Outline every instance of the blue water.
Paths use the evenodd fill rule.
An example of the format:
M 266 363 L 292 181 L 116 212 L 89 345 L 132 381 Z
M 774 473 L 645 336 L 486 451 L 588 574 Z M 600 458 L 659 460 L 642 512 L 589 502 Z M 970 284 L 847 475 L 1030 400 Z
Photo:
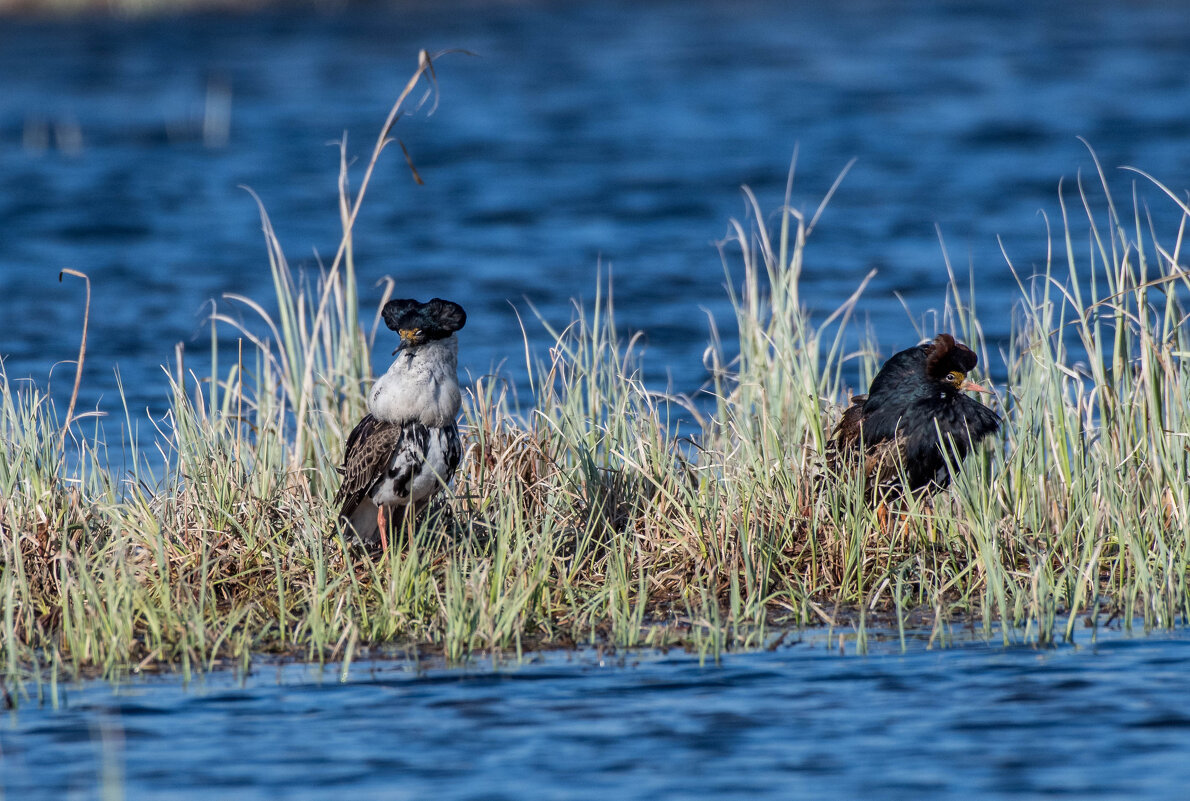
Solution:
M 1109 632 L 1097 643 L 1050 650 L 970 644 L 933 652 L 914 642 L 903 656 L 889 643 L 868 657 L 841 656 L 819 637 L 769 653 L 727 655 L 718 666 L 684 654 L 635 654 L 601 659 L 591 652 L 549 655 L 521 667 L 419 670 L 405 663 L 356 664 L 342 684 L 334 667 L 321 674 L 308 666 L 260 667 L 242 683 L 220 673 L 186 689 L 174 681 L 150 680 L 114 690 L 98 682 L 67 690 L 60 710 L 28 705 L 0 720 L 0 790 L 12 799 L 99 798 L 104 783 L 124 789 L 126 798 L 183 799 L 598 799 L 900 799 L 1069 797 L 1083 799 L 1184 798 L 1190 775 L 1190 641 L 1184 633 L 1135 639 Z
M 167 17 L 147 20 L 0 21 L 0 349 L 10 375 L 39 378 L 78 351 L 82 284 L 56 281 L 64 266 L 89 272 L 96 292 L 81 406 L 116 413 L 117 367 L 137 418 L 165 409 L 165 382 L 160 370 L 180 341 L 201 373 L 210 300 L 235 313 L 222 295 L 236 292 L 268 302 L 272 292 L 256 206 L 242 185 L 260 194 L 293 264 L 314 270 L 337 246 L 336 141 L 347 131 L 349 156 L 365 161 L 389 107 L 415 66 L 417 51 L 463 48 L 477 54 L 444 56 L 437 65 L 441 97 L 436 113 L 409 116 L 396 127 L 426 184 L 416 187 L 396 147 L 381 165 L 357 227 L 356 248 L 365 308 L 375 308 L 380 278 L 393 275 L 403 296 L 455 298 L 471 313 L 462 340 L 464 369 L 474 377 L 501 363 L 524 392 L 519 309 L 540 344 L 528 300 L 555 323 L 567 321 L 571 297 L 593 298 L 600 263 L 613 271 L 620 326 L 647 333 L 646 365 L 652 386 L 694 393 L 706 378 L 702 357 L 712 319 L 732 331 L 717 241 L 747 212 L 739 186 L 751 186 L 768 212 L 780 204 L 793 151 L 800 150 L 792 202 L 810 214 L 847 162 L 857 160 L 811 237 L 802 296 L 819 313 L 835 309 L 871 269 L 879 271 L 859 308 L 888 353 L 918 339 L 909 324 L 942 307 L 946 278 L 939 228 L 958 272 L 975 271 L 981 318 L 994 351 L 1007 340 L 1017 291 L 996 237 L 1025 275 L 1045 262 L 1046 215 L 1058 222 L 1057 181 L 1095 174 L 1083 137 L 1094 146 L 1125 209 L 1134 177 L 1115 168 L 1136 164 L 1179 191 L 1190 185 L 1190 6 L 1175 3 L 953 2 L 675 2 L 372 4 L 333 11 Z M 227 141 L 202 135 L 207 93 L 231 102 Z M 1169 201 L 1142 185 L 1161 233 L 1172 246 L 1176 216 Z M 72 368 L 54 372 L 57 394 L 70 388 Z M 380 342 L 375 351 L 378 370 L 392 343 Z

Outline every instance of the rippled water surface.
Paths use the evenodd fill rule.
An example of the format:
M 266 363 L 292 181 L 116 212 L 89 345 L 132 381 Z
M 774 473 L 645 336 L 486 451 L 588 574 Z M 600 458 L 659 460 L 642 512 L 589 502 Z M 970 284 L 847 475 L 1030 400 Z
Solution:
M 356 229 L 364 306 L 375 308 L 382 276 L 394 276 L 401 295 L 453 297 L 470 310 L 461 359 L 473 376 L 503 362 L 516 375 L 524 359 L 514 305 L 532 320 L 525 298 L 555 322 L 567 320 L 570 297 L 593 297 L 599 263 L 614 269 L 620 325 L 647 332 L 649 380 L 687 393 L 701 386 L 709 313 L 730 333 L 723 269 L 714 244 L 745 211 L 740 185 L 752 186 L 767 211 L 779 207 L 794 147 L 801 147 L 792 202 L 810 214 L 847 162 L 857 160 L 811 238 L 802 296 L 817 311 L 833 310 L 873 268 L 878 272 L 860 307 L 888 353 L 916 340 L 900 298 L 915 319 L 944 303 L 945 271 L 939 229 L 958 271 L 974 270 L 982 320 L 993 347 L 1006 341 L 1016 288 L 996 238 L 1025 275 L 1045 261 L 1045 214 L 1058 221 L 1057 181 L 1094 170 L 1081 136 L 1094 146 L 1126 208 L 1133 176 L 1115 171 L 1119 164 L 1142 166 L 1178 191 L 1190 185 L 1190 5 L 1173 3 L 709 2 L 370 4 L 337 11 L 167 17 L 147 20 L 0 21 L 0 351 L 11 374 L 44 377 L 53 363 L 74 357 L 80 328 L 81 285 L 56 283 L 63 266 L 88 271 L 96 288 L 83 402 L 117 413 L 115 368 L 119 368 L 136 416 L 165 407 L 165 383 L 159 369 L 183 341 L 200 371 L 209 301 L 237 292 L 268 302 L 271 287 L 257 210 L 244 185 L 259 193 L 294 264 L 313 269 L 337 247 L 336 141 L 347 131 L 349 157 L 365 160 L 385 114 L 415 66 L 417 49 L 465 48 L 477 55 L 447 55 L 437 63 L 442 97 L 436 114 L 407 117 L 396 127 L 427 184 L 414 186 L 399 150 L 389 151 Z M 202 129 L 208 96 L 231 104 L 228 137 Z M 1173 244 L 1172 205 L 1144 187 L 1160 231 Z M 74 379 L 68 366 L 55 373 L 60 390 Z
M 969 645 L 933 652 L 911 643 L 908 652 L 842 657 L 819 639 L 764 653 L 726 656 L 719 666 L 682 654 L 640 654 L 602 661 L 595 654 L 550 655 L 521 667 L 417 670 L 401 663 L 356 664 L 343 684 L 335 671 L 296 666 L 259 669 L 242 684 L 218 673 L 186 689 L 174 681 L 151 680 L 114 690 L 100 683 L 65 690 L 60 710 L 28 704 L 0 721 L 0 788 L 12 799 L 98 798 L 103 786 L 123 788 L 127 798 L 451 799 L 910 798 L 1182 798 L 1190 775 L 1190 640 L 1182 632 L 1149 638 L 1110 635 L 1098 643 L 1048 650 Z

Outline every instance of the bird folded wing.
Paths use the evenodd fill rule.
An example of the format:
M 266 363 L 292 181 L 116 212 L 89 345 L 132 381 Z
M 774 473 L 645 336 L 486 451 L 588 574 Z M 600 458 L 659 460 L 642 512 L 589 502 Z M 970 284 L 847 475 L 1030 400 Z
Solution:
M 339 517 L 349 517 L 366 495 L 386 468 L 398 443 L 402 430 L 402 425 L 380 421 L 368 413 L 350 434 L 345 447 L 344 463 L 340 471 L 343 475 L 343 480 L 333 504 L 341 507 Z
M 876 443 L 867 447 L 864 462 L 864 472 L 870 488 L 877 488 L 899 481 L 905 462 L 904 441 L 901 436 Z

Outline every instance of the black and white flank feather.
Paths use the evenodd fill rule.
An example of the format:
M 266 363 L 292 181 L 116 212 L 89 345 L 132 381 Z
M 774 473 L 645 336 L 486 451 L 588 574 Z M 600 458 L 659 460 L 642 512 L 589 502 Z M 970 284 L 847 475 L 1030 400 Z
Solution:
M 367 401 L 369 411 L 349 435 L 345 448 L 342 484 L 335 499 L 340 527 L 351 530 L 367 545 L 387 544 L 387 529 L 397 527 L 406 512 L 415 512 L 443 489 L 452 478 L 461 460 L 461 446 L 456 419 L 462 401 L 457 377 L 457 332 L 466 323 L 466 314 L 459 304 L 436 298 L 422 304 L 412 299 L 389 300 L 382 312 L 386 325 L 402 337 L 391 366 L 375 383 Z

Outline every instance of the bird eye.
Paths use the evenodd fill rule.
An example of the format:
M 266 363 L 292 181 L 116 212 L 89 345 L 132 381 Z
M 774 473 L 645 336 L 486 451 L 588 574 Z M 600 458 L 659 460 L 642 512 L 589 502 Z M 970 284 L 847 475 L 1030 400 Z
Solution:
M 961 384 L 965 378 L 965 374 L 957 371 L 952 371 L 947 374 L 946 379 L 948 383 L 951 383 L 957 386 Z

